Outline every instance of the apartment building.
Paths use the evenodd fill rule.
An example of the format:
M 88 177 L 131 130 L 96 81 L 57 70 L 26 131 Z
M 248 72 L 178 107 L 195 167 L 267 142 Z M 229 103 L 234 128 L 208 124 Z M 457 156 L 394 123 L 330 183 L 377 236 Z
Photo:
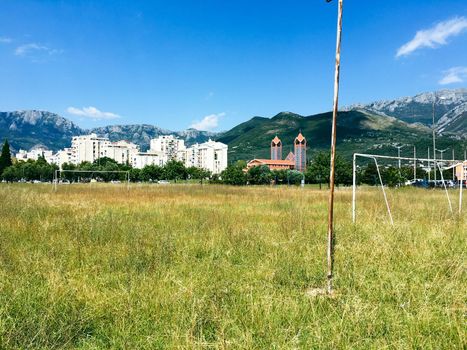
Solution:
M 153 165 L 162 166 L 167 162 L 167 158 L 165 156 L 158 152 L 153 152 L 150 151 L 146 152 L 141 152 L 134 154 L 133 154 L 131 163 L 132 167 L 136 168 L 141 169 L 148 165 Z
M 38 160 L 42 155 L 48 162 L 52 159 L 53 155 L 52 151 L 46 149 L 41 147 L 37 147 L 39 148 L 34 148 L 29 151 L 24 150 L 20 149 L 19 152 L 16 153 L 15 157 L 17 160 L 21 160 L 26 161 L 30 159 L 33 160 Z
M 64 163 L 79 164 L 86 161 L 92 163 L 103 157 L 108 157 L 121 164 L 128 164 L 135 168 L 141 169 L 148 165 L 164 166 L 169 160 L 177 160 L 182 162 L 188 167 L 196 167 L 208 170 L 215 174 L 221 173 L 227 166 L 227 157 L 228 145 L 210 140 L 206 142 L 186 148 L 184 141 L 172 135 L 164 135 L 152 140 L 150 150 L 146 152 L 141 152 L 136 144 L 123 140 L 112 143 L 108 138 L 100 137 L 95 134 L 73 136 L 71 147 L 61 150 L 54 154 L 48 150 L 37 148 L 30 151 L 21 150 L 15 155 L 18 160 L 37 159 L 43 155 L 48 163 L 55 163 L 61 168 Z
M 121 164 L 131 164 L 134 156 L 139 153 L 139 147 L 133 143 L 123 140 L 120 141 L 107 143 L 103 145 L 102 152 L 102 156 L 110 158 Z
M 177 159 L 183 161 L 186 167 L 196 167 L 205 169 L 210 171 L 214 174 L 220 174 L 227 166 L 227 156 L 228 146 L 225 144 L 211 140 L 208 140 L 207 142 L 199 144 L 195 144 L 183 151 L 178 153 Z
M 108 138 L 99 137 L 95 134 L 75 136 L 72 139 L 71 150 L 72 148 L 72 163 L 79 164 L 85 161 L 89 162 L 93 162 L 98 159 L 104 157 L 104 149 L 111 144 Z
M 184 142 L 184 140 L 180 139 L 173 135 L 162 135 L 150 141 L 150 152 L 160 153 L 166 156 L 168 160 L 177 159 L 177 154 L 182 151 L 186 149 Z

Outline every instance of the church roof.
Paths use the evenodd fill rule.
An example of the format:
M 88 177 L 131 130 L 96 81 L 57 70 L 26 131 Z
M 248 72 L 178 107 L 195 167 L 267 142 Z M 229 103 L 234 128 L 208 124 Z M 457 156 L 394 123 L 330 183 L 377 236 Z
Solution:
M 289 153 L 286 158 L 286 160 L 294 161 L 295 157 L 294 153 L 293 152 L 289 152 Z
M 295 163 L 291 160 L 280 160 L 262 159 L 254 159 L 249 162 L 250 163 L 260 163 L 266 165 L 294 165 Z
M 296 138 L 296 140 L 299 140 L 297 141 L 301 142 L 306 139 L 305 138 L 302 134 L 301 131 Z
M 277 144 L 282 141 L 278 138 L 277 134 L 274 139 L 273 138 L 272 143 Z

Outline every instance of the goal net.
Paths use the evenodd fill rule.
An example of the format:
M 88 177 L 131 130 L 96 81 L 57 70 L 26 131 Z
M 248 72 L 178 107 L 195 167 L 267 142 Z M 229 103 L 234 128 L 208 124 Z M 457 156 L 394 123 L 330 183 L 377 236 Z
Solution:
M 378 161 L 398 161 L 399 170 L 401 167 L 401 161 L 406 161 L 413 162 L 414 174 L 414 184 L 416 180 L 417 164 L 425 164 L 430 172 L 432 163 L 435 172 L 438 171 L 441 177 L 441 187 L 444 189 L 449 209 L 452 214 L 454 213 L 453 207 L 449 193 L 446 179 L 444 177 L 443 172 L 450 170 L 454 171 L 457 167 L 461 167 L 460 175 L 457 181 L 459 185 L 459 207 L 458 205 L 459 215 L 462 211 L 462 201 L 463 189 L 465 181 L 465 176 L 464 171 L 465 165 L 465 161 L 453 160 L 441 160 L 412 157 L 401 157 L 377 155 L 358 153 L 354 153 L 353 158 L 353 165 L 352 204 L 352 217 L 353 223 L 356 223 L 357 205 L 357 159 L 362 158 L 369 159 L 373 161 L 376 167 L 379 185 L 381 189 L 391 225 L 394 225 L 393 215 L 392 214 L 390 205 L 381 173 L 381 165 Z M 434 184 L 436 187 L 436 180 Z
M 64 180 L 68 182 L 70 181 L 62 176 L 68 174 L 78 174 L 80 179 L 90 180 L 89 181 L 90 184 L 98 179 L 102 178 L 103 175 L 107 181 L 120 181 L 120 179 L 124 179 L 123 181 L 125 182 L 128 190 L 130 189 L 130 171 L 125 171 L 87 170 L 56 170 L 54 174 L 53 187 L 54 185 L 54 191 L 57 191 L 59 184 Z M 109 175 L 118 175 L 116 176 L 107 176 Z

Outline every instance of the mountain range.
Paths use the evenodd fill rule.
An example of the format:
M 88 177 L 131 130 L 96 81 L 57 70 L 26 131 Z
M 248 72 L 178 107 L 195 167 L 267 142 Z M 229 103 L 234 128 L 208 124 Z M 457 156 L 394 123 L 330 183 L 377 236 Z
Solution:
M 438 133 L 444 133 L 467 134 L 467 89 L 458 89 L 456 90 L 444 90 L 419 94 L 413 97 L 405 97 L 393 100 L 378 101 L 366 104 L 356 104 L 344 108 L 344 110 L 357 110 L 382 115 L 392 116 L 408 123 L 419 123 L 431 127 L 433 123 L 433 113 L 436 127 Z
M 162 135 L 173 134 L 185 140 L 188 145 L 198 142 L 203 142 L 210 138 L 229 144 L 229 160 L 260 158 L 269 157 L 270 140 L 277 135 L 283 140 L 284 154 L 293 149 L 293 140 L 300 129 L 308 141 L 308 148 L 310 153 L 320 150 L 328 150 L 330 141 L 331 113 L 303 116 L 290 112 L 282 112 L 271 118 L 256 116 L 226 132 L 216 133 L 191 129 L 180 131 L 171 131 L 147 124 L 135 125 L 114 125 L 90 129 L 82 129 L 71 121 L 51 112 L 30 110 L 28 111 L 0 112 L 0 139 L 8 138 L 14 150 L 43 146 L 55 150 L 70 146 L 71 136 L 92 133 L 108 137 L 113 141 L 123 139 L 136 143 L 144 150 L 148 148 L 150 139 Z M 456 90 L 445 90 L 392 100 L 374 102 L 366 104 L 357 104 L 345 107 L 339 112 L 337 133 L 338 137 L 337 149 L 343 156 L 350 157 L 353 152 L 376 152 L 380 154 L 394 154 L 394 144 L 415 145 L 425 156 L 431 141 L 433 106 L 438 140 L 438 148 L 451 147 L 462 154 L 467 147 L 467 88 Z M 409 155 L 412 147 L 406 147 L 402 150 Z

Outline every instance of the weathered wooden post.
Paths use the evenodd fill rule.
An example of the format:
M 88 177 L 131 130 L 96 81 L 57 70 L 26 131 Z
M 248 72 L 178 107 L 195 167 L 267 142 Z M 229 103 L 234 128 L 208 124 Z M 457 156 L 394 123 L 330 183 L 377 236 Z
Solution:
M 327 279 L 328 283 L 327 288 L 328 294 L 332 293 L 333 264 L 334 260 L 334 227 L 333 223 L 334 215 L 335 166 L 336 146 L 336 125 L 338 109 L 339 82 L 340 74 L 340 56 L 341 44 L 342 24 L 343 4 L 343 0 L 339 0 L 338 7 L 337 35 L 336 48 L 335 70 L 334 85 L 334 97 L 332 121 L 331 142 L 330 178 L 330 185 L 328 219 L 328 231 L 327 254 Z M 325 1 L 329 2 L 332 0 L 327 0 Z

